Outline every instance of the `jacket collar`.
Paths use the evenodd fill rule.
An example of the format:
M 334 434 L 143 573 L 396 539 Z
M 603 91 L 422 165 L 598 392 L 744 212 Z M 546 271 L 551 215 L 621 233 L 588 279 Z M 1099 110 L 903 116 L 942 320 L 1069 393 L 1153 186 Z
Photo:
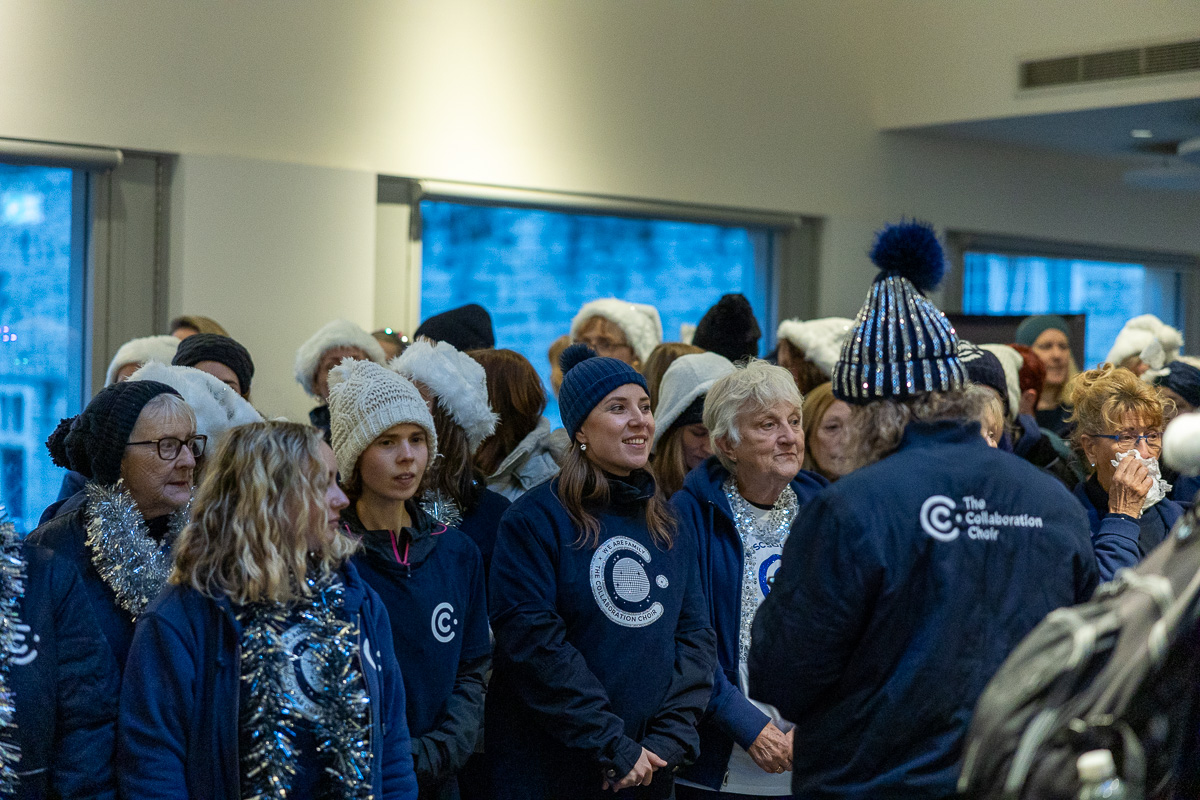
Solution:
M 981 433 L 981 424 L 977 421 L 940 420 L 932 422 L 914 421 L 906 425 L 898 450 L 933 446 L 941 444 L 976 443 L 984 448 L 988 446 Z
M 541 417 L 534 430 L 525 436 L 501 463 L 492 477 L 502 475 L 538 451 L 545 449 L 544 441 L 551 433 L 551 422 L 545 417 Z

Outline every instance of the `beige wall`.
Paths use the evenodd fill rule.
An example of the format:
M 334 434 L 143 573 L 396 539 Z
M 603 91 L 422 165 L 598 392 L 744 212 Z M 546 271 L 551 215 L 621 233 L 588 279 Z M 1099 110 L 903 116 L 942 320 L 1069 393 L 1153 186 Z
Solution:
M 250 346 L 260 364 L 255 396 L 269 413 L 300 414 L 307 402 L 290 381 L 292 351 L 310 330 L 341 314 L 369 325 L 377 303 L 371 269 L 375 245 L 373 175 L 380 173 L 799 212 L 823 218 L 820 274 L 813 287 L 821 313 L 850 314 L 858 307 L 873 272 L 864 256 L 876 227 L 903 214 L 922 216 L 940 227 L 1200 253 L 1200 195 L 1146 192 L 1122 187 L 1119 168 L 1096 160 L 880 132 L 881 127 L 1147 100 L 1154 94 L 1200 96 L 1195 80 L 1046 95 L 1032 105 L 1014 98 L 1010 83 L 1018 57 L 1167 37 L 1200 24 L 1200 1 L 953 0 L 649 0 L 459 0 L 335 3 L 312 0 L 172 3 L 0 0 L 0 135 L 182 153 L 172 195 L 171 310 L 212 314 Z

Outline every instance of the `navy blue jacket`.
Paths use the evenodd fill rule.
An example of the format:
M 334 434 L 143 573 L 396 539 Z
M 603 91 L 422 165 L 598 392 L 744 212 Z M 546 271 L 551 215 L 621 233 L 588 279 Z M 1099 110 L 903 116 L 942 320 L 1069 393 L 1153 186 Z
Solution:
M 79 574 L 71 563 L 45 549 L 26 545 L 23 549 L 26 565 L 26 589 L 19 606 L 18 648 L 9 654 L 9 684 L 15 695 L 15 740 L 21 749 L 17 800 L 39 800 L 43 798 L 75 798 L 85 800 L 112 800 L 116 787 L 112 766 L 120 677 L 108 646 L 97 630 Z
M 55 501 L 42 512 L 38 522 L 39 526 L 59 515 L 82 503 L 85 499 L 83 492 L 87 479 L 80 473 L 68 470 L 64 476 L 58 496 Z
M 711 698 L 700 726 L 700 754 L 695 764 L 681 774 L 689 780 L 718 789 L 722 784 L 734 743 L 748 750 L 770 719 L 744 696 L 738 686 L 741 591 L 744 555 L 741 542 L 723 486 L 730 474 L 714 455 L 686 476 L 683 489 L 672 497 L 671 502 L 682 522 L 696 531 L 701 583 L 704 589 L 711 621 L 716 633 L 717 661 Z M 823 476 L 802 470 L 790 484 L 795 492 L 801 508 L 830 483 Z
M 1108 513 L 1107 495 L 1093 477 L 1075 486 L 1074 494 L 1087 513 L 1093 546 L 1102 583 L 1111 580 L 1119 569 L 1136 566 L 1154 546 L 1161 542 L 1190 504 L 1182 504 L 1166 498 L 1147 509 L 1138 520 L 1123 514 Z M 1091 494 L 1096 497 L 1089 496 L 1089 482 L 1092 486 Z
M 124 800 L 169 800 L 173 798 L 200 800 L 240 800 L 239 717 L 241 630 L 228 598 L 211 599 L 188 587 L 170 586 L 141 614 L 126 666 L 121 694 L 117 757 L 119 787 Z M 372 762 L 371 780 L 375 797 L 381 800 L 415 800 L 417 793 L 404 708 L 405 700 L 401 672 L 394 657 L 389 620 L 378 596 L 362 581 L 352 563 L 343 567 L 345 609 L 359 622 L 360 665 L 370 697 Z
M 501 518 L 510 505 L 510 501 L 498 493 L 486 488 L 481 491 L 473 508 L 465 514 L 456 527 L 474 541 L 479 550 L 483 560 L 485 580 L 490 571 L 490 566 Z
M 646 503 L 654 487 L 643 472 L 629 483 L 610 482 L 614 488 L 607 508 L 595 510 L 601 525 L 598 547 L 580 546 L 579 531 L 557 497 L 558 478 L 539 486 L 515 501 L 501 522 L 489 588 L 491 618 L 496 641 L 493 676 L 486 707 L 486 738 L 493 798 L 613 798 L 599 787 L 605 777 L 617 781 L 632 769 L 644 746 L 675 767 L 696 758 L 698 737 L 695 726 L 710 696 L 714 661 L 714 639 L 700 584 L 693 531 L 681 525 L 670 550 L 655 545 L 645 523 Z M 659 771 L 648 795 L 668 796 L 673 782 L 670 768 Z
M 749 668 L 751 696 L 776 706 L 785 718 L 796 723 L 792 789 L 798 798 L 946 798 L 954 796 L 963 740 L 978 696 L 1013 648 L 1049 611 L 1086 600 L 1099 582 L 1085 515 L 1064 486 L 1027 462 L 987 446 L 977 422 L 910 423 L 895 454 L 843 477 L 816 497 L 799 518 L 785 546 L 776 581 L 755 619 Z

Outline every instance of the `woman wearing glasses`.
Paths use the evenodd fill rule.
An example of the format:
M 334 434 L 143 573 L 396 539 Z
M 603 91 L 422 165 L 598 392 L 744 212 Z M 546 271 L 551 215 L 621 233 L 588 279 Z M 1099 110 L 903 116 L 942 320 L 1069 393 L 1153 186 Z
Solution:
M 124 665 L 137 617 L 164 586 L 169 573 L 171 544 L 186 523 L 196 461 L 205 451 L 206 438 L 197 435 L 194 412 L 173 388 L 159 382 L 139 380 L 113 384 L 101 391 L 78 417 L 62 422 L 46 443 L 56 464 L 86 476 L 85 503 L 39 527 L 28 537 L 30 542 L 50 549 L 76 562 L 95 616 L 120 667 Z
M 1159 463 L 1165 409 L 1158 390 L 1127 369 L 1105 365 L 1078 375 L 1069 400 L 1074 409 L 1069 421 L 1076 426 L 1071 440 L 1082 453 L 1089 476 L 1074 490 L 1089 516 L 1095 553 L 1102 581 L 1110 580 L 1120 568 L 1132 567 L 1165 538 L 1185 507 L 1166 497 L 1172 487 L 1161 478 Z

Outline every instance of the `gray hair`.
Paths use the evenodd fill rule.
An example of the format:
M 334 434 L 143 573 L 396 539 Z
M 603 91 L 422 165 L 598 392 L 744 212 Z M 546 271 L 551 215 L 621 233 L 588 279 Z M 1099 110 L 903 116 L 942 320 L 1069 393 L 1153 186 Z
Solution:
M 764 360 L 751 358 L 747 363 L 735 365 L 735 369 L 717 380 L 708 391 L 704 405 L 703 422 L 708 429 L 713 451 L 726 469 L 733 473 L 735 466 L 717 446 L 718 440 L 724 439 L 735 448 L 740 442 L 739 419 L 772 407 L 782 402 L 791 404 L 799 414 L 802 410 L 802 398 L 793 377 L 787 369 L 773 365 Z
M 142 408 L 137 421 L 145 420 L 169 424 L 179 421 L 187 420 L 194 431 L 197 425 L 195 414 L 191 407 L 180 395 L 164 392 L 153 397 Z
M 899 446 L 905 427 L 912 421 L 962 420 L 972 421 L 979 420 L 985 397 L 975 392 L 957 391 L 953 392 L 927 392 L 903 400 L 886 399 L 852 407 L 853 411 L 849 422 L 850 436 L 849 446 L 851 467 L 857 469 L 875 462 L 894 452 Z

